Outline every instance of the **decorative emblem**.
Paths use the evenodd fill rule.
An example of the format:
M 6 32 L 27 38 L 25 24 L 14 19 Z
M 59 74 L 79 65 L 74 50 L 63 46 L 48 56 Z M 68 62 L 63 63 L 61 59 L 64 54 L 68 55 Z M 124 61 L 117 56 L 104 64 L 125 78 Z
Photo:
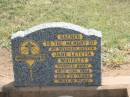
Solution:
M 24 56 L 28 55 L 26 56 L 33 56 L 41 54 L 40 53 L 40 49 L 37 43 L 33 41 L 29 41 L 31 40 L 27 41 L 26 41 L 22 43 L 20 47 L 20 51 L 21 55 L 26 55 Z M 28 59 L 25 61 L 25 62 L 31 66 L 33 65 L 34 61 L 34 59 L 30 59 L 32 58 Z
M 39 45 L 38 44 L 38 43 L 32 40 L 24 40 L 26 41 L 22 41 L 20 45 L 19 50 L 20 55 L 15 58 L 17 62 L 18 61 L 22 61 L 26 63 L 29 67 L 30 75 L 31 80 L 33 80 L 32 72 L 33 66 L 36 61 L 36 60 L 42 62 L 44 62 L 45 58 L 45 55 L 43 54 L 41 54 Z

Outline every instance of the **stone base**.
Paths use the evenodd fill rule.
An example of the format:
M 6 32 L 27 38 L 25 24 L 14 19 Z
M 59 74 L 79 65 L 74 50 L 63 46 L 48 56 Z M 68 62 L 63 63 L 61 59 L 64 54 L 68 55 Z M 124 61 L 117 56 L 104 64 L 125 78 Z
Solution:
M 4 88 L 0 88 L 0 97 L 130 97 L 130 76 L 122 76 L 124 77 L 118 76 L 120 77 L 103 77 L 102 82 L 102 86 L 96 87 L 14 87 L 13 83 L 9 84 L 5 86 L 1 86 Z
M 14 87 L 12 83 L 11 85 L 5 86 L 3 89 L 3 93 L 0 97 L 129 97 L 127 91 L 128 93 L 126 86 L 122 85 L 124 86 L 119 85 L 121 86 L 108 86 L 92 87 Z

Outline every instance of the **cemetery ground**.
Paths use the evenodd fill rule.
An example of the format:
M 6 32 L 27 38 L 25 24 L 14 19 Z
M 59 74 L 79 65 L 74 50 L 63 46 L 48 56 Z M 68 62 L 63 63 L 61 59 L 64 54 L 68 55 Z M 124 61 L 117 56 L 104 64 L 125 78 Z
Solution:
M 103 62 L 103 76 L 111 76 L 126 75 L 130 75 L 130 61 L 129 63 L 130 57 L 130 10 L 130 0 L 43 0 L 37 0 L 19 0 L 21 1 L 15 0 L 0 0 L 0 81 L 2 81 L 5 85 L 8 81 L 13 80 L 12 67 L 10 49 L 10 38 L 12 33 L 20 30 L 24 30 L 35 25 L 36 25 L 47 22 L 59 21 L 70 22 L 88 28 L 94 28 L 98 30 L 102 31 L 103 35 L 103 46 L 102 50 Z

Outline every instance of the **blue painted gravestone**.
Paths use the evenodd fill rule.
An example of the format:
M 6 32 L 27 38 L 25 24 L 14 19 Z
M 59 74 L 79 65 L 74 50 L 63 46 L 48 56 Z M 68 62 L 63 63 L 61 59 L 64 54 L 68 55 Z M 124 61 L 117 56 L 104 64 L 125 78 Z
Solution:
M 12 35 L 12 51 L 14 72 L 15 82 L 15 86 L 97 86 L 101 84 L 101 32 L 91 29 L 86 29 L 79 26 L 73 24 L 60 22 L 55 22 L 57 23 L 49 23 L 36 26 L 25 31 L 20 31 Z

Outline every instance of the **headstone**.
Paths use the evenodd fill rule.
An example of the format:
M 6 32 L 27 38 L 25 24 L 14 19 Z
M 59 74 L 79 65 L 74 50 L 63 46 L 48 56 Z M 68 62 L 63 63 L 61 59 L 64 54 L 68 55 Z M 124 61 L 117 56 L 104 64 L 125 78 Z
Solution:
M 53 23 L 49 23 L 43 24 L 36 26 L 24 31 L 20 31 L 12 35 L 12 52 L 14 72 L 15 82 L 15 86 L 97 86 L 101 84 L 101 39 L 102 35 L 101 32 L 97 31 L 93 29 L 87 29 L 80 27 L 80 26 L 68 23 L 60 22 L 55 22 Z

